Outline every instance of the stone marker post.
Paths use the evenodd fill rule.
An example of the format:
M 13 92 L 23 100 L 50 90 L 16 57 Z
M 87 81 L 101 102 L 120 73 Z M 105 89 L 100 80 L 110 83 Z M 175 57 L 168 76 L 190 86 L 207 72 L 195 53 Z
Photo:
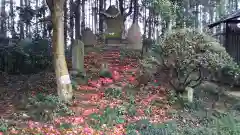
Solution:
M 188 102 L 193 102 L 193 92 L 194 92 L 193 88 L 189 87 L 186 87 L 187 93 L 188 91 L 188 97 L 187 95 L 188 99 Z
M 84 44 L 83 42 L 79 40 L 75 40 L 75 41 L 72 48 L 72 64 L 73 74 L 78 74 L 80 72 L 84 72 Z
M 96 45 L 97 43 L 97 38 L 95 34 L 94 34 L 90 28 L 86 28 L 86 29 L 82 31 L 82 40 L 85 46 L 85 47 L 92 46 L 92 47 Z

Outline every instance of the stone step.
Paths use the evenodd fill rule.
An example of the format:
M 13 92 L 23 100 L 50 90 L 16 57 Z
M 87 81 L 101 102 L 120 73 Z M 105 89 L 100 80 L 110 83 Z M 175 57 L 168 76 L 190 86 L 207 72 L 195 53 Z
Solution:
M 120 62 L 116 60 L 119 60 L 119 58 L 113 58 L 107 57 L 102 59 L 107 60 L 110 62 Z
M 70 107 L 73 112 L 74 112 L 76 116 L 82 116 L 86 118 L 88 116 L 93 113 L 99 112 L 97 111 L 99 110 L 98 107 L 93 106 L 91 107 L 92 106 L 86 107 L 87 106 L 83 107 L 78 105 L 79 106 Z
M 111 55 L 109 56 L 113 55 L 113 56 L 120 53 L 119 51 L 110 51 L 102 54 L 104 55 L 102 56 L 109 55 L 107 56 Z
M 111 43 L 107 44 L 103 47 L 126 47 L 128 45 L 124 44 L 109 44 Z
M 120 57 L 118 56 L 104 56 L 101 58 L 112 59 L 120 59 Z
M 99 92 L 97 88 L 96 88 L 92 90 L 88 90 L 82 89 L 76 90 L 77 92 L 77 94 L 97 94 Z
M 120 54 L 120 52 L 118 51 L 110 51 L 108 52 L 102 53 L 102 56 L 119 56 Z
M 83 116 L 87 117 L 92 114 L 95 113 L 99 112 L 99 109 L 95 108 L 88 108 L 90 109 L 86 109 L 82 112 L 82 116 Z
M 115 51 L 119 51 L 122 50 L 123 47 L 115 46 L 106 46 L 105 48 L 104 46 L 102 50 L 105 52 Z
M 112 56 L 104 56 L 101 58 L 106 59 L 120 59 L 120 57 Z
M 74 95 L 76 100 L 79 101 L 85 101 L 92 100 L 92 99 L 97 97 L 100 95 L 97 93 L 82 93 L 78 91 L 79 92 L 75 92 Z
M 102 59 L 107 60 L 113 62 L 117 62 L 121 59 L 119 58 L 115 58 L 111 57 L 113 58 L 107 57 L 106 57 Z
M 103 48 L 104 55 L 106 53 L 119 52 L 120 52 L 121 49 L 120 48 L 116 48 L 110 47 L 112 48 Z
M 119 51 L 111 51 L 103 53 L 103 55 L 114 55 L 120 53 Z
M 90 101 L 86 100 L 80 100 L 78 101 L 76 100 L 74 107 L 78 107 L 87 108 L 92 107 L 90 108 L 94 107 L 94 108 L 98 107 L 98 104 L 95 102 L 93 102 L 89 100 Z

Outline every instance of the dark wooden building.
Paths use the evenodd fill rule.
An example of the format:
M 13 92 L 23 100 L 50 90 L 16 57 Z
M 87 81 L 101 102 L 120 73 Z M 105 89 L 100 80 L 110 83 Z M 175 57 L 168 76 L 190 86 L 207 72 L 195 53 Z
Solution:
M 210 28 L 218 27 L 217 33 L 214 34 L 215 37 L 219 39 L 226 49 L 226 50 L 234 59 L 237 63 L 240 63 L 240 10 L 238 10 L 233 13 L 226 16 L 218 21 L 208 25 L 209 29 Z

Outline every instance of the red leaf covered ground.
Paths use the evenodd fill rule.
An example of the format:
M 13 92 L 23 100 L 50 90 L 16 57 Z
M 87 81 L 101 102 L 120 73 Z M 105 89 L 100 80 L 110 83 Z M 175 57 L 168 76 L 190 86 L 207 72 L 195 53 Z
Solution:
M 137 82 L 136 78 L 132 75 L 136 76 L 138 68 L 138 63 L 137 59 L 129 58 L 125 58 L 124 60 L 120 60 L 120 51 L 107 51 L 101 54 L 94 52 L 92 52 L 85 56 L 85 66 L 87 74 L 91 74 L 93 77 L 89 79 L 87 85 L 79 85 L 75 91 L 75 99 L 71 108 L 75 114 L 74 116 L 63 117 L 55 119 L 53 124 L 49 124 L 36 122 L 32 121 L 28 121 L 28 126 L 19 130 L 13 129 L 8 133 L 13 134 L 29 134 L 30 132 L 34 134 L 40 133 L 48 135 L 99 135 L 103 133 L 103 131 L 99 131 L 95 130 L 88 125 L 86 121 L 89 115 L 96 112 L 101 112 L 107 106 L 112 107 L 122 105 L 127 97 L 128 85 L 135 85 Z M 133 122 L 137 120 L 145 118 L 149 118 L 153 122 L 162 122 L 170 119 L 166 113 L 170 106 L 165 105 L 161 107 L 153 106 L 150 105 L 152 101 L 156 100 L 160 100 L 164 102 L 165 98 L 164 89 L 160 86 L 150 86 L 151 91 L 158 91 L 158 94 L 152 94 L 149 92 L 142 93 L 139 88 L 135 88 L 136 93 L 135 98 L 137 110 L 137 115 L 132 117 L 126 115 L 124 124 L 115 125 L 113 129 L 104 129 L 105 133 L 109 135 L 124 135 L 126 132 L 126 127 L 127 123 Z M 122 89 L 124 97 L 123 99 L 116 99 L 112 100 L 104 96 L 104 90 L 109 87 L 119 87 Z M 113 75 L 112 79 L 108 78 L 97 78 L 101 64 L 101 63 L 105 62 L 109 64 L 109 68 Z M 76 127 L 68 129 L 61 130 L 57 128 L 60 123 L 70 123 L 76 125 Z M 151 108 L 151 115 L 146 115 L 143 110 L 150 106 Z

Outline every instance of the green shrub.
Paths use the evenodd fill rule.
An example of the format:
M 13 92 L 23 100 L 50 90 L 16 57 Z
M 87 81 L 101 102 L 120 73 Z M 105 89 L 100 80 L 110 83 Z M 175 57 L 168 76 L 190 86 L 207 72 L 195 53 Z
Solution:
M 106 68 L 102 68 L 100 71 L 99 76 L 105 78 L 112 78 L 112 74 L 109 70 L 108 67 Z
M 132 123 L 127 126 L 127 135 L 133 135 L 137 132 L 136 131 L 140 133 L 142 135 L 176 135 L 174 134 L 176 130 L 176 123 L 172 121 L 167 122 L 158 124 L 154 124 L 150 123 L 148 119 L 143 119 L 141 120 L 140 120 L 134 123 Z
M 0 132 L 6 132 L 7 131 L 9 126 L 8 127 L 8 123 L 3 119 L 0 119 Z
M 142 56 L 144 52 L 148 52 L 148 51 L 155 43 L 155 41 L 153 39 L 149 38 L 143 38 L 142 44 L 143 42 L 142 52 Z
M 23 74 L 36 73 L 42 71 L 47 68 L 51 65 L 51 54 L 48 40 L 42 39 L 33 40 L 29 39 L 25 39 L 16 44 L 12 45 L 14 46 L 0 48 L 0 70 L 5 72 L 14 74 L 19 73 Z
M 122 96 L 122 92 L 121 88 L 107 88 L 105 91 L 105 96 L 107 97 L 120 99 Z
M 215 135 L 213 131 L 214 130 L 209 129 L 211 128 L 203 127 L 197 127 L 193 128 L 185 127 L 182 129 L 181 130 L 181 135 Z
M 191 126 L 186 123 L 184 125 L 182 124 L 178 124 L 174 121 L 169 121 L 162 123 L 154 124 L 150 123 L 148 119 L 143 119 L 127 125 L 127 135 L 134 135 L 138 132 L 142 135 L 177 135 L 175 134 L 182 135 L 239 135 L 240 133 L 239 127 L 240 123 L 240 119 L 236 116 L 231 113 L 226 113 L 228 114 L 219 114 L 219 116 L 211 117 L 208 118 L 208 124 L 206 125 Z M 195 125 L 198 124 L 197 122 Z
M 72 129 L 74 126 L 70 123 L 61 123 L 59 126 L 59 127 L 61 130 Z
M 231 86 L 238 85 L 240 85 L 240 69 L 239 65 L 238 65 L 235 63 L 231 64 L 233 65 L 228 65 L 224 67 L 217 72 L 214 77 L 215 77 L 215 80 L 219 81 L 221 83 L 227 84 Z
M 125 122 L 125 121 L 122 114 L 118 113 L 120 112 L 119 108 L 114 108 L 106 107 L 103 112 L 103 114 L 94 113 L 90 115 L 88 119 L 88 123 L 92 128 L 96 129 L 100 130 L 99 129 L 103 128 L 103 125 L 105 125 L 109 128 L 113 127 L 116 124 L 120 124 Z
M 167 73 L 169 82 L 176 92 L 180 92 L 180 93 L 184 92 L 186 87 L 195 87 L 201 84 L 203 78 L 202 73 L 203 75 L 203 69 L 207 69 L 210 73 L 214 73 L 227 66 L 228 65 L 232 65 L 236 64 L 230 56 L 225 50 L 225 48 L 220 45 L 215 39 L 208 35 L 199 31 L 191 29 L 178 29 L 180 30 L 175 30 L 168 33 L 165 37 L 161 43 L 161 45 L 157 45 L 153 47 L 152 52 L 152 56 L 146 59 L 147 63 L 153 63 L 157 65 L 161 69 L 166 69 L 165 73 Z
M 238 135 L 240 132 L 239 127 L 240 123 L 240 119 L 235 115 L 233 113 L 229 113 L 223 114 L 224 113 L 219 113 L 215 115 L 217 116 L 211 116 L 207 118 L 207 122 L 208 121 L 206 125 L 200 125 L 196 127 L 191 127 L 187 125 L 180 126 L 183 128 L 179 128 L 179 132 L 177 132 L 181 135 Z
M 53 120 L 54 117 L 61 116 L 66 116 L 73 115 L 73 114 L 72 110 L 69 109 L 67 104 L 61 101 L 57 96 L 51 95 L 45 95 L 40 93 L 33 97 L 29 98 L 28 107 L 30 116 L 33 118 L 37 120 L 46 121 Z

